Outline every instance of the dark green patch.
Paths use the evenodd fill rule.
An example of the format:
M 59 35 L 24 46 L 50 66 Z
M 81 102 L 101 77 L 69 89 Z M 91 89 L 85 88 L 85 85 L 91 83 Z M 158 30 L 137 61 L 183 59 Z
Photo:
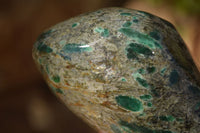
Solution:
M 164 76 L 164 74 L 166 70 L 165 66 L 164 68 L 162 68 L 160 72 L 162 76 L 163 74 Z
M 125 121 L 120 121 L 119 123 L 120 125 L 128 128 L 134 132 L 139 133 L 173 133 L 173 132 L 166 130 L 153 130 L 149 128 L 139 125 L 138 125 L 134 123 L 129 123 Z
M 141 78 L 137 77 L 136 80 L 140 85 L 147 88 L 148 86 L 149 88 L 149 86 L 146 80 L 145 80 Z
M 159 119 L 163 121 L 172 122 L 176 119 L 172 116 L 170 115 L 168 116 L 160 116 Z
M 122 133 L 122 132 L 119 127 L 114 124 L 112 124 L 110 125 L 111 129 L 115 132 L 113 133 Z
M 53 51 L 50 47 L 45 44 L 41 42 L 41 44 L 40 42 L 37 48 L 37 49 L 39 52 L 50 53 Z
M 110 36 L 109 35 L 109 30 L 108 29 L 104 29 L 104 30 L 101 34 L 101 36 L 106 37 Z
M 147 56 L 152 56 L 153 55 L 151 50 L 148 48 L 140 44 L 134 43 L 130 43 L 126 49 L 127 51 L 127 58 L 129 59 L 133 59 L 137 57 L 137 54 L 139 54 L 149 57 Z
M 148 107 L 152 107 L 152 102 L 148 102 L 147 105 Z
M 153 97 L 150 95 L 144 95 L 140 96 L 140 100 L 141 99 L 145 101 L 149 100 Z
M 54 91 L 56 91 L 56 93 L 64 94 L 62 90 L 59 88 L 58 88 Z
M 153 31 L 149 33 L 150 36 L 156 40 L 160 40 L 160 35 L 158 31 Z
M 132 22 L 128 21 L 124 23 L 123 26 L 124 27 L 130 27 L 132 24 Z
M 136 23 L 140 22 L 139 21 L 137 18 L 137 17 L 134 16 L 133 18 L 133 22 Z
M 145 56 L 149 56 L 153 55 L 151 50 L 148 48 L 142 45 L 136 43 L 133 43 L 129 44 L 129 46 L 134 52 L 145 55 Z
M 139 43 L 140 43 L 149 47 L 155 49 L 156 47 L 161 48 L 160 44 L 157 43 L 153 38 L 146 34 L 142 33 L 139 32 L 134 30 L 135 29 L 127 28 L 122 28 L 118 30 L 120 31 L 118 32 L 120 32 L 127 36 L 128 37 L 132 38 L 133 39 Z
M 130 48 L 128 48 L 126 49 L 127 53 L 127 58 L 130 59 L 137 59 L 138 58 L 136 53 Z
M 142 68 L 138 69 L 137 72 L 141 74 L 145 74 L 145 70 Z
M 121 81 L 126 82 L 127 81 L 126 78 L 122 77 L 124 78 L 121 78 Z
M 191 84 L 188 88 L 190 92 L 194 93 L 192 94 L 199 95 L 200 93 L 200 89 L 197 87 L 192 85 Z
M 67 53 L 76 53 L 87 52 L 91 52 L 92 50 L 93 49 L 89 46 L 85 44 L 80 44 L 70 43 L 72 44 L 67 44 L 62 48 L 62 52 Z
M 140 20 L 136 19 L 132 21 L 135 23 L 138 23 L 139 21 Z
M 147 72 L 150 73 L 154 73 L 156 70 L 157 69 L 153 66 L 151 67 L 147 67 Z
M 73 25 L 72 23 L 72 28 L 76 27 L 78 24 L 79 23 L 74 23 Z
M 180 79 L 178 72 L 175 70 L 173 70 L 170 74 L 169 80 L 172 85 L 178 83 L 178 82 Z
M 57 76 L 53 76 L 52 79 L 54 82 L 59 83 L 60 82 L 60 78 L 57 74 Z
M 143 110 L 143 106 L 141 101 L 133 97 L 125 96 L 120 96 L 122 95 L 118 96 L 115 98 L 119 106 L 120 106 L 128 110 L 135 112 L 142 111 Z
M 120 15 L 125 16 L 131 16 L 132 14 L 131 13 L 127 13 L 123 12 L 124 13 L 120 13 Z

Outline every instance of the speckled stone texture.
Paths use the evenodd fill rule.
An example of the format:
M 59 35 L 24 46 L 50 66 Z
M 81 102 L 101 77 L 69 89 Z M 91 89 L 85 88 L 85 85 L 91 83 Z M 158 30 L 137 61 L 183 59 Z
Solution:
M 188 52 L 183 41 L 173 26 L 168 22 L 160 18 L 145 12 L 122 8 L 106 8 L 93 12 L 84 14 L 68 20 L 54 26 L 40 35 L 33 48 L 33 57 L 38 67 L 52 91 L 64 102 L 69 109 L 97 130 L 102 130 L 109 133 L 200 133 L 200 104 L 199 73 Z

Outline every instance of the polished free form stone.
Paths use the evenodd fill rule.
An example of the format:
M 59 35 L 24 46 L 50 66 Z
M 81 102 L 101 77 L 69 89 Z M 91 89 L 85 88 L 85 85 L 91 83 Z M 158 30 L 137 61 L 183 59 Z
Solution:
M 97 130 L 102 130 L 109 133 L 120 133 L 124 132 L 145 133 L 179 133 L 181 132 L 200 133 L 200 101 L 199 78 L 199 73 L 190 56 L 183 41 L 172 24 L 160 18 L 148 13 L 140 11 L 122 8 L 106 8 L 89 13 L 86 13 L 70 19 L 56 25 L 52 27 L 40 35 L 35 44 L 33 50 L 33 57 L 38 67 L 52 91 L 64 102 L 69 109 L 86 122 Z

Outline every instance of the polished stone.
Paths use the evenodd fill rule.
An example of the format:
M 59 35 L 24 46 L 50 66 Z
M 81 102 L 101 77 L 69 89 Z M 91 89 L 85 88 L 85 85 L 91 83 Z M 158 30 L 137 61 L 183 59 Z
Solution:
M 52 91 L 64 102 L 69 109 L 86 122 L 98 130 L 102 130 L 111 133 L 133 132 L 138 133 L 200 133 L 200 104 L 199 73 L 183 41 L 172 24 L 158 17 L 148 13 L 140 11 L 122 8 L 105 8 L 94 12 L 82 14 L 58 24 L 52 27 L 40 35 L 33 48 L 33 57 L 38 67 Z

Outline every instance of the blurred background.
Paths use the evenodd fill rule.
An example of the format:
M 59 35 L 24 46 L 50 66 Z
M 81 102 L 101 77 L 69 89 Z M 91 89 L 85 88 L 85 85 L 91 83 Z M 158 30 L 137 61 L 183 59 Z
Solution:
M 59 22 L 84 12 L 91 11 L 100 8 L 114 6 L 126 7 L 146 11 L 165 19 L 173 23 L 186 43 L 198 67 L 200 66 L 200 41 L 200 0 L 119 0 L 0 0 L 0 132 L 5 133 L 94 133 L 96 132 L 78 118 L 63 105 L 49 90 L 42 77 L 36 68 L 31 55 L 32 47 L 37 37 L 42 31 Z

